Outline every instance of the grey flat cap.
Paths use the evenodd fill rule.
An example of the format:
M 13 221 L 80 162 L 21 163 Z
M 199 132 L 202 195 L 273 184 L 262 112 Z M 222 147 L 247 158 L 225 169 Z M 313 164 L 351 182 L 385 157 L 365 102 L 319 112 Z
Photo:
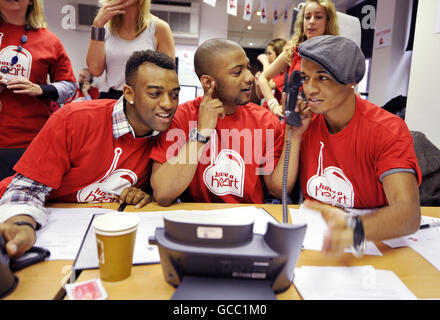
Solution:
M 337 82 L 341 84 L 359 83 L 363 79 L 365 72 L 365 57 L 360 48 L 352 41 L 344 37 L 328 35 L 316 36 L 302 43 L 299 47 L 299 55 L 303 58 L 316 63 L 326 70 L 333 78 Z

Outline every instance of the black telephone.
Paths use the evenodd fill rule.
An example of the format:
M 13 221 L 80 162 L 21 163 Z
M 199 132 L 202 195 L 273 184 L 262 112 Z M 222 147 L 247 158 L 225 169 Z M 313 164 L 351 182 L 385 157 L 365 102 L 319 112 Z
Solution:
M 29 250 L 22 256 L 16 259 L 10 259 L 6 251 L 5 242 L 2 236 L 0 234 L 0 299 L 6 296 L 12 292 L 15 288 L 18 282 L 18 278 L 12 273 L 22 269 L 33 264 L 43 261 L 50 255 L 50 252 L 46 249 L 39 247 L 33 247 Z
M 291 75 L 285 86 L 285 91 L 287 95 L 285 111 L 285 120 L 287 124 L 293 126 L 297 127 L 301 126 L 301 118 L 299 113 L 295 112 L 295 108 L 299 92 L 301 87 L 303 83 L 302 78 L 299 71 L 294 70 Z

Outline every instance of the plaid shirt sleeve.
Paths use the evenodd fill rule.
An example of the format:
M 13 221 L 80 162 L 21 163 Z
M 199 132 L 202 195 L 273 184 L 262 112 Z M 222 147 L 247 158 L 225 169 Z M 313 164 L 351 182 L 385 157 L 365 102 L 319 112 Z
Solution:
M 0 206 L 3 210 L 2 214 L 4 214 L 3 221 L 14 215 L 27 214 L 33 217 L 39 225 L 44 225 L 44 219 L 38 218 L 42 216 L 46 216 L 46 211 L 44 207 L 45 200 L 52 188 L 39 183 L 20 174 L 17 174 L 13 179 L 11 183 L 0 200 Z
M 39 183 L 20 174 L 17 174 L 13 179 L 11 183 L 8 187 L 3 196 L 0 200 L 0 205 L 12 203 L 19 204 L 31 204 L 37 206 L 44 206 L 46 196 L 48 195 L 52 188 L 46 186 Z

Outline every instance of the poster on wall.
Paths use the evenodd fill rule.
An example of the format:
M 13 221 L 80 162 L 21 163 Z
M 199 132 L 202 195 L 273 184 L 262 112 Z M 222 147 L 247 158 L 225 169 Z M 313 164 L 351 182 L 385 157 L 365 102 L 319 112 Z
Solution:
M 383 48 L 391 46 L 392 34 L 392 28 L 393 27 L 389 26 L 388 27 L 377 29 L 376 33 L 375 34 L 375 43 L 374 47 L 377 48 Z

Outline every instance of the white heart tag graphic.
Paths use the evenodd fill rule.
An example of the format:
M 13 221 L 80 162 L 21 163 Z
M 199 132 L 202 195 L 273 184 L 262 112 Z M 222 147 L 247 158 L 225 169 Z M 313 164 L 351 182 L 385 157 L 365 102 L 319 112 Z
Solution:
M 233 150 L 227 149 L 223 149 L 214 160 L 214 165 L 211 160 L 211 165 L 206 168 L 203 175 L 204 182 L 208 189 L 215 195 L 222 196 L 229 194 L 235 195 L 241 197 L 243 196 L 244 183 L 245 167 L 244 162 L 240 154 Z
M 127 169 L 119 169 L 115 170 L 120 156 L 122 153 L 122 148 L 116 148 L 114 152 L 115 154 L 111 165 L 104 177 L 97 182 L 93 183 L 77 192 L 77 202 L 109 202 L 113 201 L 114 195 L 120 195 L 124 189 L 132 186 L 136 184 L 138 179 L 136 174 L 132 171 Z
M 307 183 L 307 194 L 312 197 L 322 202 L 341 207 L 347 207 L 354 208 L 354 190 L 352 184 L 341 169 L 333 166 L 323 169 L 323 153 L 324 143 L 321 141 L 321 148 L 319 158 L 319 162 L 317 174 L 310 178 Z

